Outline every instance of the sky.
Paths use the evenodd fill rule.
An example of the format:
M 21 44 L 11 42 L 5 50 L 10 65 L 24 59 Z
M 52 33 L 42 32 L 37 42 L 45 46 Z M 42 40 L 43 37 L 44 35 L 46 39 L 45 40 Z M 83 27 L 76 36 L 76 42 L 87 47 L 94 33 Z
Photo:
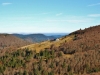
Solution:
M 99 25 L 100 23 L 100 0 L 0 0 L 0 33 L 69 33 L 77 30 L 81 28 L 82 29 L 97 25 Z

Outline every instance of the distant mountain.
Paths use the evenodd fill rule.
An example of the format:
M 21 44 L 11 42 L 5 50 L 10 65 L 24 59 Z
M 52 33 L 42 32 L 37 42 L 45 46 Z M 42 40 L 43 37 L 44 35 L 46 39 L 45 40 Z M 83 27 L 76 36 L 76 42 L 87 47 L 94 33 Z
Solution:
M 60 38 L 64 35 L 52 35 L 52 37 L 59 38 Z
M 62 37 L 62 35 L 47 35 L 49 36 L 42 34 L 29 34 L 25 35 L 21 34 L 13 34 L 13 35 L 25 40 L 27 40 L 29 42 L 34 42 L 32 43 L 40 42 L 44 41 L 58 38 Z
M 68 35 L 68 33 L 44 33 L 45 35 L 50 37 L 51 36 L 55 38 L 56 40 L 56 38 L 60 38 L 66 35 Z
M 44 35 L 49 36 L 61 35 L 62 36 L 70 34 L 68 33 L 43 33 Z
M 0 50 L 8 48 L 16 48 L 30 44 L 32 43 L 26 41 L 22 39 L 17 37 L 10 34 L 0 34 Z

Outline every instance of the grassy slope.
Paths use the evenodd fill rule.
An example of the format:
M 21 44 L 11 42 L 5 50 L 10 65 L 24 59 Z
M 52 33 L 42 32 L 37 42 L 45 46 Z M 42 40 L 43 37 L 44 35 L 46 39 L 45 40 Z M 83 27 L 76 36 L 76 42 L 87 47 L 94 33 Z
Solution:
M 53 45 L 56 47 L 59 47 L 60 45 L 61 44 L 65 42 L 65 41 L 68 42 L 72 40 L 74 36 L 72 35 L 70 36 L 66 36 L 59 39 L 59 41 L 47 41 L 43 42 L 30 45 L 28 45 L 21 48 L 28 48 L 32 50 L 36 50 L 37 53 L 41 52 L 40 51 L 45 49 L 46 48 L 50 48 L 52 44 Z

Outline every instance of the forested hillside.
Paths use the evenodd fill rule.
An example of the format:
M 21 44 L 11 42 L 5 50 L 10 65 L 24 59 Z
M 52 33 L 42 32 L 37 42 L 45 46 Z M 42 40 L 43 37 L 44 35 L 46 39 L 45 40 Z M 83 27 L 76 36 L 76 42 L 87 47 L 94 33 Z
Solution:
M 50 46 L 43 46 L 41 44 L 36 44 L 40 46 L 33 45 L 35 46 L 37 46 L 33 48 L 30 48 L 30 45 L 19 49 L 18 50 L 16 49 L 9 52 L 5 52 L 3 55 L 1 51 L 2 56 L 1 54 L 0 58 L 0 74 L 3 75 L 100 75 L 100 25 L 96 26 L 84 29 L 85 30 L 81 30 L 81 29 L 71 33 L 68 35 L 63 37 L 56 41 L 54 39 L 52 42 L 52 40 L 45 42 L 45 44 L 43 45 L 49 45 Z M 37 47 L 41 47 L 42 46 L 38 52 L 36 50 L 40 48 L 35 48 Z

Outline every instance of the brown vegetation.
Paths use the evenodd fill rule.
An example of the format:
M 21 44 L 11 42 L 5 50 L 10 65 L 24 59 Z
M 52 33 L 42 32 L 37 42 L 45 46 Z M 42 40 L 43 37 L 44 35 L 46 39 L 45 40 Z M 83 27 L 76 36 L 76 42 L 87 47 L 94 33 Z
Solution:
M 9 34 L 0 34 L 0 51 L 5 50 L 18 48 L 22 46 L 26 46 L 25 45 L 31 44 L 31 43 L 23 40 L 19 38 Z
M 4 74 L 11 75 L 9 74 L 16 75 L 100 75 L 100 25 L 96 26 L 84 29 L 85 30 L 79 30 L 72 33 L 67 36 L 62 37 L 59 41 L 52 41 L 54 42 L 47 41 L 40 44 L 35 44 L 23 47 L 24 49 L 19 50 L 15 50 L 9 53 L 5 52 L 5 55 L 0 56 L 0 71 L 1 75 Z M 35 51 L 38 50 L 40 51 Z M 29 46 L 29 50 L 28 48 Z M 42 50 L 39 50 L 40 49 Z

